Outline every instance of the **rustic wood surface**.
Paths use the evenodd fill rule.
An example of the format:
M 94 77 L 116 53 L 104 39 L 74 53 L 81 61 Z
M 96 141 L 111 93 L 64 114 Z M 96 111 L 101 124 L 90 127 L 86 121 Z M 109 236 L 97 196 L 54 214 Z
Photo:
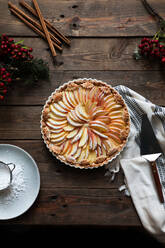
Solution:
M 0 143 L 7 143 L 16 145 L 24 149 L 32 155 L 38 165 L 41 177 L 41 187 L 39 195 L 33 206 L 23 215 L 15 219 L 7 221 L 0 221 L 2 226 L 15 225 L 22 226 L 27 225 L 78 226 L 125 227 L 134 227 L 143 228 L 130 198 L 117 190 L 123 183 L 123 172 L 118 173 L 115 181 L 111 183 L 105 175 L 106 167 L 92 170 L 81 170 L 68 167 L 62 164 L 50 154 L 41 138 L 40 127 L 40 117 L 42 108 L 48 97 L 55 88 L 70 80 L 78 78 L 93 78 L 100 79 L 114 86 L 122 84 L 138 92 L 156 104 L 165 106 L 165 77 L 164 69 L 157 65 L 144 60 L 136 61 L 132 58 L 133 52 L 141 37 L 146 36 L 151 37 L 158 30 L 155 21 L 146 12 L 140 1 L 136 0 L 85 0 L 78 1 L 68 0 L 38 0 L 43 14 L 49 21 L 71 39 L 71 47 L 63 46 L 63 54 L 57 52 L 62 64 L 54 67 L 47 43 L 39 37 L 8 11 L 7 0 L 0 0 L 0 33 L 4 33 L 18 40 L 23 39 L 25 44 L 34 48 L 33 56 L 44 58 L 48 62 L 50 70 L 50 80 L 39 82 L 35 85 L 28 87 L 19 82 L 14 84 L 6 100 L 0 104 Z M 165 7 L 164 0 L 150 0 L 151 5 L 165 18 Z M 20 7 L 17 0 L 12 0 L 16 5 Z M 32 1 L 27 0 L 28 4 Z

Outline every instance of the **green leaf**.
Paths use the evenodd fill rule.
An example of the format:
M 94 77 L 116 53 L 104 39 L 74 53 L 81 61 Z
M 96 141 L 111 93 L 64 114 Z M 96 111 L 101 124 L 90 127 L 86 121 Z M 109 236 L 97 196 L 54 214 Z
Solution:
M 24 40 L 20 40 L 22 41 L 19 41 L 15 43 L 16 45 L 21 44 L 23 44 Z

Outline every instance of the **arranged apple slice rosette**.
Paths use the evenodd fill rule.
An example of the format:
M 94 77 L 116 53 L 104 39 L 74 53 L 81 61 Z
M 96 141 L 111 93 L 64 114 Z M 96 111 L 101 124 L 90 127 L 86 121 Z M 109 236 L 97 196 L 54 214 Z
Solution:
M 41 130 L 44 141 L 51 152 L 59 159 L 63 162 L 72 166 L 80 168 L 97 168 L 107 163 L 116 157 L 125 146 L 129 134 L 130 126 L 130 121 L 128 111 L 125 103 L 119 93 L 106 83 L 92 79 L 76 79 L 65 84 L 58 89 L 50 96 L 43 109 L 41 119 Z

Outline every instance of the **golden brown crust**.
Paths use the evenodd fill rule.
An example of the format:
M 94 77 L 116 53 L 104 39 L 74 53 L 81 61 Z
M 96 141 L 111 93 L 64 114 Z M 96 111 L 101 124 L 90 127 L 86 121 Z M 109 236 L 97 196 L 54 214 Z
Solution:
M 98 164 L 103 162 L 107 157 L 102 155 L 103 156 L 98 156 L 100 157 L 96 158 L 95 163 Z
M 53 94 L 52 98 L 52 102 L 56 103 L 57 102 L 61 100 L 62 100 L 62 92 L 57 93 Z
M 50 146 L 49 144 L 49 147 L 53 153 L 58 155 L 59 154 L 61 153 L 62 149 L 62 147 L 60 146 L 55 145 L 51 144 Z
M 43 137 L 51 152 L 55 154 L 57 158 L 61 159 L 60 160 L 76 167 L 86 168 L 91 167 L 97 167 L 101 166 L 106 163 L 122 150 L 125 145 L 126 142 L 128 137 L 130 127 L 130 123 L 129 114 L 126 106 L 123 99 L 122 98 L 115 89 L 105 83 L 94 81 L 96 80 L 76 80 L 73 82 L 71 82 L 61 87 L 50 97 L 50 99 L 45 106 L 43 110 L 41 124 Z M 50 107 L 49 109 L 50 104 L 58 102 L 62 100 L 63 96 L 63 91 L 65 90 L 69 91 L 73 91 L 79 87 L 81 86 L 85 89 L 91 89 L 95 86 L 99 87 L 100 90 L 106 95 L 110 94 L 113 95 L 115 102 L 119 105 L 123 106 L 123 118 L 122 118 L 125 124 L 124 129 L 120 131 L 119 136 L 118 136 L 121 141 L 121 143 L 116 147 L 114 147 L 106 152 L 106 156 L 104 155 L 97 157 L 95 161 L 91 163 L 86 159 L 81 160 L 83 161 L 78 162 L 77 163 L 75 158 L 71 156 L 63 156 L 61 155 L 63 150 L 63 145 L 56 145 L 51 143 L 50 138 L 50 134 L 49 127 L 47 127 L 46 122 L 49 116 Z
M 107 86 L 101 86 L 103 87 L 99 87 L 102 92 L 106 95 L 107 94 L 111 94 L 111 89 Z
M 88 81 L 86 82 L 81 85 L 83 88 L 90 89 L 94 86 L 93 83 L 92 83 Z
M 68 91 L 72 91 L 76 90 L 79 86 L 76 84 L 72 82 L 73 83 L 68 84 L 66 88 Z
M 50 110 L 49 111 L 49 107 L 45 107 L 43 111 L 43 119 L 46 121 L 48 118 L 48 114 Z

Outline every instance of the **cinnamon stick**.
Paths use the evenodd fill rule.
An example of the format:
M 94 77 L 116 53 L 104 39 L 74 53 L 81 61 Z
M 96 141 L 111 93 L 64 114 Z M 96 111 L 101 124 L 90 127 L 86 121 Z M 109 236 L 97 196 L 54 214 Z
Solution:
M 16 11 L 24 17 L 29 21 L 35 26 L 41 30 L 42 32 L 42 26 L 35 20 L 29 16 L 21 10 L 18 8 L 13 4 L 9 1 L 8 4 L 8 6 Z M 60 45 L 61 43 L 54 35 L 50 33 L 51 39 L 55 42 Z
M 52 40 L 50 39 L 50 35 L 48 31 L 43 17 L 40 9 L 38 4 L 36 0 L 32 0 L 34 5 L 40 21 L 42 27 L 47 40 L 49 45 L 49 47 L 51 51 L 54 61 L 55 62 L 56 62 L 56 58 L 55 60 L 56 55 L 57 55 L 54 47 L 52 43 Z
M 20 19 L 28 26 L 34 31 L 42 37 L 46 39 L 46 38 L 45 34 L 32 24 L 28 21 L 21 15 L 15 10 L 12 8 L 10 8 L 10 11 Z M 53 45 L 59 49 L 61 52 L 62 50 L 63 49 L 59 46 L 53 41 Z
M 68 45 L 70 45 L 70 43 L 71 43 L 69 39 L 59 31 L 53 26 L 52 25 L 48 20 L 44 19 L 47 26 L 55 35 Z M 27 3 L 23 0 L 20 0 L 19 3 L 20 5 L 24 7 L 35 16 L 38 17 L 36 10 L 34 9 Z

